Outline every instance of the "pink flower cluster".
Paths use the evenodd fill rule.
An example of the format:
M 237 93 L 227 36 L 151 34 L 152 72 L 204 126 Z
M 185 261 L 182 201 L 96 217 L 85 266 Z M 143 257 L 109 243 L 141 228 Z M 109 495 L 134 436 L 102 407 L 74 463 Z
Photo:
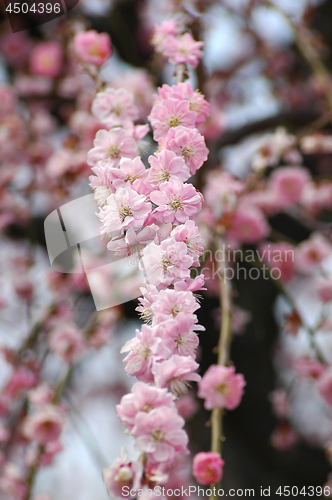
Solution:
M 200 307 L 193 292 L 201 290 L 204 284 L 203 275 L 191 280 L 190 269 L 199 265 L 199 259 L 203 252 L 203 242 L 193 218 L 203 207 L 203 196 L 186 180 L 198 170 L 207 158 L 208 151 L 203 137 L 196 127 L 205 121 L 210 108 L 202 94 L 195 92 L 189 83 L 181 83 L 172 87 L 165 85 L 159 90 L 149 117 L 155 139 L 159 141 L 159 150 L 149 157 L 150 168 L 146 169 L 140 157 L 141 141 L 148 131 L 148 126 L 135 124 L 138 114 L 132 94 L 126 90 L 109 88 L 97 95 L 92 105 L 92 110 L 97 119 L 110 130 L 99 130 L 87 159 L 94 173 L 90 178 L 99 208 L 98 216 L 102 222 L 101 233 L 109 238 L 108 248 L 118 255 L 128 256 L 136 253 L 141 256 L 140 267 L 145 273 L 145 285 L 142 289 L 143 296 L 137 309 L 146 323 L 136 333 L 136 337 L 126 343 L 121 352 L 128 353 L 124 360 L 128 375 L 138 378 L 130 394 L 124 396 L 117 408 L 117 414 L 135 441 L 135 448 L 143 454 L 145 466 L 144 476 L 141 464 L 127 461 L 126 457 L 117 460 L 103 473 L 110 495 L 119 496 L 122 486 L 142 484 L 143 478 L 149 474 L 157 485 L 170 479 L 170 465 L 180 457 L 189 453 L 187 447 L 188 437 L 183 427 L 185 422 L 178 412 L 176 399 L 186 395 L 189 382 L 201 380 L 197 371 L 196 353 L 199 342 L 197 332 L 205 329 L 197 323 L 195 311 Z
M 200 42 L 195 41 L 190 33 L 179 34 L 179 27 L 175 20 L 169 20 L 155 26 L 152 41 L 156 51 L 161 53 L 174 65 L 183 63 L 196 68 L 203 55 L 203 53 L 201 49 L 205 42 L 198 41 Z

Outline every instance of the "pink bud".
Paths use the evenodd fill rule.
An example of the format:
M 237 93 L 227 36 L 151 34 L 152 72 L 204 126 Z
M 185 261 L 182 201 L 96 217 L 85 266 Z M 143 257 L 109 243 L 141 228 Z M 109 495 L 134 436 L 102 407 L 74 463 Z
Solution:
M 223 467 L 225 463 L 221 458 L 220 453 L 208 452 L 201 452 L 196 454 L 193 461 L 193 474 L 196 479 L 198 483 L 207 485 L 212 484 L 218 483 L 222 477 L 223 473 Z

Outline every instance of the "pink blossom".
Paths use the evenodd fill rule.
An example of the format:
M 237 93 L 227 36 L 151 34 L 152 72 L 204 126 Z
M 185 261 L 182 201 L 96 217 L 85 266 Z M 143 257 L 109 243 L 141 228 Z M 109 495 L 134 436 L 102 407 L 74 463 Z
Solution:
M 152 190 L 157 189 L 160 184 L 165 182 L 178 180 L 185 182 L 190 176 L 189 170 L 181 156 L 177 156 L 174 152 L 167 149 L 164 149 L 155 155 L 149 157 L 149 162 L 151 167 L 148 171 L 147 183 Z
M 160 336 L 158 336 L 158 327 L 152 328 L 146 325 L 143 325 L 141 331 L 136 330 L 136 337 L 125 344 L 121 350 L 121 353 L 130 351 L 124 360 L 126 366 L 126 370 L 129 376 L 136 376 L 140 381 L 149 382 L 153 382 L 154 378 L 152 371 L 152 365 L 154 357 L 163 358 L 168 357 L 170 353 L 168 349 L 163 345 Z
M 190 174 L 194 175 L 196 171 L 200 168 L 207 159 L 208 153 L 204 138 L 196 129 L 192 129 L 178 126 L 180 127 L 172 128 L 168 131 L 165 141 L 165 147 L 178 155 L 183 157 L 190 170 Z
M 194 312 L 200 307 L 195 298 L 194 294 L 189 291 L 178 291 L 170 289 L 161 290 L 152 303 L 150 307 L 153 315 L 153 324 L 157 324 L 168 319 L 172 319 L 177 317 L 181 313 L 189 317 L 194 324 L 198 320 Z
M 27 486 L 26 482 L 23 478 L 18 467 L 11 462 L 7 462 L 4 466 L 0 480 L 0 490 L 5 493 L 6 497 L 13 498 L 16 500 L 25 500 L 27 493 Z
M 187 248 L 185 244 L 181 242 L 176 242 L 174 238 L 168 238 L 159 245 L 152 243 L 143 249 L 143 256 L 140 262 L 140 268 L 146 272 L 147 276 L 146 280 L 152 284 L 158 285 L 160 284 L 168 286 L 177 280 L 181 280 L 190 277 L 190 271 L 189 269 L 193 261 L 192 257 L 187 254 Z
M 111 41 L 109 35 L 106 33 L 99 33 L 94 30 L 90 30 L 86 32 L 78 32 L 75 36 L 73 42 L 75 51 L 79 58 L 85 62 L 99 66 L 103 65 L 106 60 L 112 55 Z
M 225 463 L 221 458 L 220 453 L 208 452 L 201 452 L 196 454 L 193 461 L 193 474 L 199 484 L 209 485 L 218 483 L 221 479 L 223 474 L 223 467 Z
M 328 302 L 332 301 L 332 279 L 330 278 L 326 278 L 320 280 L 317 285 L 318 290 L 318 294 L 321 301 L 325 303 Z
M 182 36 L 176 37 L 173 35 L 168 35 L 164 43 L 163 52 L 172 64 L 177 64 L 184 63 L 196 68 L 199 62 L 203 55 L 203 53 L 201 49 L 205 42 L 196 42 L 190 33 L 184 33 Z
M 140 157 L 137 156 L 133 159 L 125 158 L 121 158 L 118 168 L 112 168 L 108 169 L 107 174 L 108 179 L 112 182 L 114 189 L 115 190 L 121 187 L 125 187 L 129 183 L 134 190 L 140 194 L 144 194 L 145 188 L 143 185 L 143 181 L 146 177 L 148 173 Z
M 286 208 L 300 201 L 305 185 L 310 182 L 310 176 L 307 170 L 301 167 L 285 167 L 279 168 L 273 172 L 269 180 L 268 186 L 271 192 L 276 195 L 277 202 L 281 208 Z
M 200 274 L 193 279 L 187 279 L 183 281 L 174 283 L 174 290 L 177 291 L 188 291 L 195 292 L 201 290 L 206 290 L 206 288 L 204 288 L 205 280 L 204 274 Z
M 52 351 L 56 354 L 67 363 L 71 364 L 77 360 L 80 357 L 84 350 L 84 343 L 82 334 L 80 330 L 73 325 L 67 324 L 63 324 L 56 327 L 50 335 L 49 342 Z
M 151 386 L 141 382 L 134 383 L 131 393 L 123 396 L 119 405 L 116 406 L 116 412 L 122 423 L 131 431 L 134 426 L 136 417 L 139 412 L 143 412 L 147 413 L 155 408 L 162 407 L 174 407 L 174 396 L 168 392 L 165 388 L 163 389 Z
M 191 419 L 199 410 L 200 406 L 197 400 L 194 396 L 190 394 L 186 394 L 178 399 L 176 402 L 176 407 L 179 414 L 179 415 L 183 417 L 186 421 Z
M 142 287 L 140 290 L 143 296 L 143 297 L 138 298 L 140 305 L 136 309 L 140 314 L 141 318 L 145 321 L 149 323 L 152 321 L 152 317 L 153 315 L 151 307 L 154 302 L 158 296 L 158 289 L 153 285 L 147 283 L 146 287 Z
M 111 235 L 122 229 L 124 229 L 130 226 L 142 226 L 151 209 L 151 204 L 146 202 L 146 199 L 144 195 L 140 195 L 135 191 L 128 187 L 123 188 L 119 188 L 115 194 L 111 194 L 108 198 L 105 206 L 100 208 L 98 215 L 103 224 L 101 231 L 101 234 L 106 234 Z
M 109 131 L 103 130 L 99 130 L 93 143 L 94 147 L 88 152 L 88 164 L 93 166 L 100 161 L 102 166 L 117 168 L 119 165 L 121 157 L 132 158 L 136 158 L 138 151 L 136 142 L 127 130 L 120 128 L 116 128 Z
M 230 228 L 227 233 L 228 239 L 241 243 L 255 243 L 266 237 L 269 233 L 269 227 L 263 214 L 260 210 L 253 207 L 245 209 L 243 208 L 236 211 L 233 217 Z
M 32 73 L 39 76 L 43 76 L 47 77 L 54 78 L 58 76 L 62 68 L 63 58 L 62 48 L 59 43 L 50 41 L 41 43 L 32 49 L 30 56 L 30 68 Z
M 148 118 L 154 131 L 154 139 L 158 140 L 166 136 L 167 133 L 170 128 L 177 127 L 181 125 L 190 128 L 194 128 L 197 114 L 190 110 L 189 102 L 185 100 L 170 98 L 165 101 L 155 104 Z
M 205 329 L 199 325 L 195 325 L 192 319 L 184 313 L 179 313 L 175 319 L 168 319 L 162 323 L 162 340 L 165 346 L 169 349 L 172 354 L 177 354 L 181 356 L 190 356 L 195 358 L 196 350 L 199 343 L 198 335 L 194 332 L 194 328 L 200 330 Z
M 332 368 L 328 368 L 320 375 L 317 381 L 317 387 L 318 391 L 329 405 L 332 405 Z
M 36 375 L 23 367 L 18 367 L 14 372 L 8 382 L 3 391 L 3 395 L 7 398 L 13 399 L 18 397 L 24 390 L 32 388 L 36 384 L 38 379 Z
M 154 229 L 150 227 L 146 227 L 139 231 L 135 231 L 131 226 L 126 232 L 126 234 L 124 238 L 112 240 L 108 243 L 107 248 L 115 253 L 115 255 L 124 256 L 134 256 L 138 257 L 142 251 L 154 238 L 156 233 Z
M 203 241 L 198 229 L 193 220 L 188 220 L 183 224 L 177 227 L 171 232 L 171 236 L 177 241 L 184 242 L 186 245 L 188 254 L 193 257 L 193 266 L 199 266 L 199 258 L 202 254 L 204 250 L 203 245 L 202 246 Z
M 259 250 L 261 257 L 269 266 L 271 270 L 276 269 L 279 271 L 280 279 L 284 282 L 288 282 L 292 280 L 294 276 L 295 272 L 295 258 L 294 247 L 290 244 L 283 242 L 273 244 L 264 244 L 260 246 Z
M 182 224 L 192 217 L 201 210 L 203 203 L 202 195 L 194 188 L 192 184 L 184 184 L 179 181 L 175 181 L 171 182 L 166 182 L 160 185 L 160 191 L 153 191 L 150 196 L 152 202 L 159 206 L 155 209 L 155 213 L 158 220 L 165 223 L 175 223 Z
M 295 257 L 295 263 L 298 270 L 306 274 L 309 274 L 319 269 L 321 265 L 326 258 L 332 254 L 332 247 L 326 238 L 322 235 L 318 233 L 313 233 L 309 239 L 299 244 L 296 250 Z
M 211 365 L 206 372 L 199 384 L 198 395 L 201 398 L 205 399 L 204 405 L 206 409 L 212 410 L 215 407 L 224 408 L 231 410 L 235 408 L 239 405 L 244 392 L 243 389 L 246 383 L 242 374 L 235 374 L 235 369 L 233 365 L 228 367 L 217 365 Z
M 23 430 L 24 434 L 29 440 L 38 442 L 44 444 L 57 440 L 61 433 L 64 422 L 63 417 L 58 408 L 53 405 L 48 405 L 38 412 L 27 417 L 25 421 Z
M 29 391 L 28 396 L 30 403 L 37 408 L 42 408 L 50 404 L 54 396 L 53 390 L 49 387 L 47 383 L 42 383 L 35 388 Z
M 92 170 L 95 175 L 91 175 L 89 178 L 90 182 L 90 186 L 94 193 L 94 197 L 97 203 L 98 207 L 103 207 L 107 201 L 108 197 L 114 192 L 114 189 L 111 182 L 108 178 L 107 173 L 107 167 L 102 167 L 98 162 L 95 167 L 92 168 Z
M 202 379 L 199 374 L 193 372 L 200 366 L 193 359 L 191 356 L 181 356 L 174 353 L 169 359 L 162 361 L 155 360 L 152 367 L 152 372 L 155 378 L 155 382 L 158 387 L 166 387 L 177 396 L 181 396 L 187 392 L 187 386 L 189 381 L 194 381 L 198 382 Z
M 197 125 L 205 122 L 206 119 L 209 114 L 209 103 L 204 99 L 204 95 L 198 91 L 194 91 L 192 85 L 188 82 L 182 82 L 178 84 L 171 86 L 165 84 L 160 88 L 158 88 L 158 94 L 155 94 L 154 96 L 156 104 L 162 104 L 166 101 L 170 99 L 184 100 L 188 101 L 190 111 L 195 112 L 196 116 L 195 124 Z
M 134 95 L 130 92 L 124 89 L 118 89 L 108 88 L 103 92 L 99 92 L 96 96 L 92 104 L 92 113 L 99 121 L 109 127 L 120 126 L 129 124 L 138 118 L 138 110 L 134 102 Z
M 123 488 L 127 487 L 131 490 L 137 490 L 140 488 L 143 471 L 143 465 L 139 462 L 128 462 L 128 455 L 125 449 L 122 447 L 121 453 L 121 457 L 116 459 L 108 468 L 103 469 L 102 473 L 103 479 L 106 484 L 109 495 L 113 498 L 116 497 L 120 497 L 124 498 L 123 492 Z
M 148 454 L 149 458 L 156 462 L 166 462 L 174 459 L 177 454 L 188 454 L 187 448 L 188 438 L 186 433 L 182 428 L 185 422 L 177 413 L 175 409 L 168 407 L 161 407 L 155 409 L 148 413 L 141 412 L 137 415 L 135 425 L 132 431 L 132 435 L 136 438 L 135 443 L 135 448 Z
M 154 45 L 156 52 L 164 52 L 165 44 L 169 35 L 176 36 L 178 29 L 177 22 L 172 19 L 165 21 L 158 25 L 154 26 L 153 36 L 150 42 Z

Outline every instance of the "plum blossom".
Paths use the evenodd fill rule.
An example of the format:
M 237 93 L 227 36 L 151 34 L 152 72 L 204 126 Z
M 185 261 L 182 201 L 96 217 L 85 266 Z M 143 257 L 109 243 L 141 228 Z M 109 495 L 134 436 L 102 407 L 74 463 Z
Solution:
M 36 413 L 27 417 L 24 423 L 23 433 L 29 440 L 38 442 L 41 444 L 49 443 L 57 440 L 61 433 L 64 422 L 63 417 L 58 407 L 54 405 L 47 405 Z
M 119 405 L 116 406 L 116 412 L 122 423 L 131 431 L 134 426 L 136 417 L 139 412 L 143 412 L 147 413 L 156 408 L 164 406 L 170 407 L 174 407 L 174 396 L 165 389 L 152 386 L 141 382 L 134 383 L 131 393 L 123 396 Z
M 143 226 L 144 221 L 151 209 L 151 204 L 146 202 L 146 199 L 144 195 L 138 195 L 136 191 L 128 187 L 120 188 L 113 194 L 108 197 L 106 206 L 100 208 L 98 215 L 103 224 L 101 231 L 101 234 L 106 234 L 111 235 L 122 229 L 124 229 L 130 226 Z
M 153 314 L 151 307 L 153 303 L 154 303 L 158 296 L 158 290 L 155 285 L 147 284 L 146 287 L 141 287 L 140 290 L 143 296 L 139 298 L 140 305 L 136 309 L 140 314 L 141 319 L 147 323 L 151 323 Z
M 147 453 L 149 458 L 156 462 L 167 462 L 174 459 L 177 454 L 188 454 L 187 448 L 188 438 L 186 433 L 182 428 L 185 422 L 177 413 L 175 409 L 168 407 L 159 407 L 147 413 L 141 412 L 137 415 L 135 425 L 131 433 L 135 438 L 135 448 L 140 451 Z
M 193 461 L 193 474 L 199 484 L 209 485 L 218 483 L 221 479 L 223 474 L 223 467 L 225 463 L 221 458 L 220 453 L 208 452 L 201 452 L 196 454 Z
M 259 241 L 269 234 L 269 226 L 262 212 L 258 209 L 252 206 L 253 207 L 249 207 L 238 209 L 234 214 L 230 228 L 227 233 L 228 239 L 241 243 L 254 243 Z
M 88 164 L 94 166 L 98 161 L 102 166 L 109 167 L 118 167 L 122 157 L 130 158 L 132 159 L 136 157 L 138 152 L 136 142 L 127 130 L 120 128 L 115 128 L 109 131 L 103 130 L 99 130 L 93 143 L 94 147 L 88 152 Z
M 113 188 L 115 190 L 121 187 L 125 187 L 129 183 L 132 187 L 132 188 L 140 194 L 144 194 L 145 188 L 143 182 L 148 172 L 145 167 L 140 157 L 137 156 L 133 159 L 125 158 L 121 158 L 118 168 L 112 168 L 108 169 L 107 176 L 110 182 L 112 182 Z
M 178 291 L 170 289 L 165 290 L 161 290 L 150 306 L 153 318 L 153 324 L 157 324 L 168 319 L 176 318 L 180 313 L 189 317 L 194 323 L 198 320 L 194 312 L 200 307 L 193 294 L 188 291 Z
M 196 352 L 199 342 L 198 336 L 194 331 L 194 326 L 198 330 L 205 329 L 199 325 L 195 325 L 190 317 L 189 317 L 183 313 L 179 313 L 175 319 L 170 319 L 164 322 L 163 323 L 163 329 L 162 338 L 163 342 L 172 354 L 177 354 L 181 356 L 190 356 L 195 358 Z
M 197 114 L 190 110 L 189 101 L 170 98 L 165 101 L 155 104 L 148 118 L 153 128 L 154 132 L 153 136 L 156 141 L 166 136 L 167 133 L 170 128 L 177 127 L 181 125 L 190 128 L 194 128 Z
M 295 260 L 296 268 L 300 271 L 305 274 L 309 274 L 318 270 L 321 266 L 324 260 L 331 255 L 332 251 L 332 247 L 328 240 L 325 237 L 318 233 L 313 233 L 309 240 L 304 241 L 299 244 L 295 252 Z
M 190 277 L 190 271 L 189 269 L 193 262 L 193 258 L 187 254 L 187 248 L 185 244 L 181 242 L 176 242 L 175 238 L 168 238 L 159 245 L 152 243 L 143 249 L 143 256 L 140 262 L 140 268 L 146 272 L 147 276 L 146 281 L 152 284 L 158 285 L 161 284 L 167 286 L 173 283 L 177 280 L 181 280 Z
M 177 22 L 172 19 L 165 21 L 158 25 L 154 26 L 153 34 L 151 42 L 154 46 L 156 51 L 161 53 L 164 51 L 169 35 L 176 36 L 178 29 Z
M 54 78 L 58 76 L 62 68 L 63 60 L 63 53 L 61 45 L 57 42 L 50 41 L 41 43 L 32 49 L 30 56 L 30 68 L 32 73 L 39 76 L 46 77 Z
M 165 141 L 165 147 L 169 149 L 179 156 L 182 156 L 190 170 L 190 174 L 194 175 L 196 171 L 200 168 L 207 159 L 208 153 L 204 138 L 197 130 L 180 126 L 175 128 L 171 128 L 168 132 Z
M 139 462 L 128 462 L 128 454 L 124 447 L 121 450 L 121 456 L 114 461 L 108 468 L 103 469 L 102 473 L 103 479 L 106 484 L 108 492 L 111 497 L 123 497 L 123 487 L 127 487 L 131 490 L 138 490 L 141 484 L 141 480 L 143 472 L 143 465 Z
M 158 387 L 166 387 L 178 397 L 187 393 L 187 386 L 189 381 L 194 381 L 198 382 L 202 379 L 199 374 L 193 372 L 200 366 L 193 359 L 191 356 L 181 356 L 177 354 L 173 354 L 169 359 L 162 361 L 155 360 L 152 367 L 152 372 L 155 378 L 155 382 Z
M 92 113 L 99 121 L 108 127 L 123 126 L 134 121 L 138 118 L 138 110 L 134 102 L 134 95 L 130 92 L 122 88 L 118 89 L 108 88 L 103 92 L 99 92 L 96 96 L 92 104 Z
M 212 410 L 215 407 L 224 408 L 231 410 L 237 407 L 240 403 L 243 393 L 243 388 L 246 384 L 242 374 L 235 374 L 235 368 L 232 366 L 227 367 L 218 365 L 211 365 L 206 372 L 199 384 L 198 395 L 201 398 L 205 399 L 204 405 L 206 409 Z
M 205 122 L 206 119 L 209 114 L 210 105 L 205 99 L 203 94 L 198 91 L 194 91 L 192 85 L 188 82 L 182 82 L 176 85 L 170 86 L 166 84 L 162 85 L 162 87 L 158 88 L 158 94 L 155 94 L 154 96 L 156 104 L 162 104 L 166 101 L 170 99 L 184 100 L 188 101 L 190 111 L 197 113 L 195 122 L 196 126 Z
M 148 226 L 139 231 L 136 231 L 131 227 L 127 230 L 124 238 L 113 240 L 110 241 L 107 246 L 108 249 L 115 252 L 115 255 L 120 256 L 136 256 L 138 258 L 142 250 L 154 239 L 156 232 L 154 228 Z
M 75 36 L 73 41 L 75 52 L 82 61 L 99 66 L 103 65 L 108 58 L 112 55 L 111 41 L 109 35 L 106 33 L 99 33 L 93 29 L 86 32 L 78 32 Z
M 196 42 L 190 33 L 184 33 L 182 36 L 176 37 L 173 35 L 168 35 L 165 41 L 163 51 L 164 56 L 167 57 L 172 64 L 177 64 L 184 63 L 196 68 L 199 62 L 203 55 L 203 53 L 201 49 L 205 42 Z
M 169 356 L 170 352 L 162 343 L 160 336 L 158 336 L 158 327 L 153 328 L 143 324 L 141 331 L 136 330 L 136 337 L 125 344 L 121 350 L 121 353 L 130 351 L 124 360 L 124 361 L 128 375 L 135 376 L 140 380 L 146 382 L 153 382 L 154 378 L 151 370 L 154 357 L 157 357 L 161 359 Z
M 193 220 L 188 220 L 183 224 L 174 228 L 171 233 L 171 237 L 174 237 L 175 240 L 184 242 L 187 246 L 187 250 L 189 255 L 193 256 L 193 266 L 199 266 L 199 258 L 202 254 L 204 250 L 203 245 L 202 246 L 203 241 L 198 228 Z
M 84 343 L 82 334 L 79 329 L 72 325 L 66 323 L 59 325 L 51 332 L 49 342 L 52 351 L 65 361 L 65 362 L 70 364 L 77 360 L 79 356 L 83 353 L 84 349 Z
M 310 182 L 310 177 L 308 172 L 304 168 L 292 166 L 293 167 L 287 167 L 279 168 L 273 172 L 269 180 L 269 193 L 275 194 L 276 198 L 276 202 L 280 208 L 286 208 L 300 201 L 305 185 Z
M 155 155 L 149 157 L 149 162 L 151 167 L 148 171 L 147 183 L 151 188 L 151 190 L 156 189 L 161 183 L 169 181 L 178 180 L 184 182 L 191 176 L 189 170 L 181 156 L 177 156 L 175 152 L 167 149 L 164 149 Z
M 184 184 L 179 181 L 173 181 L 171 182 L 166 182 L 160 185 L 160 191 L 153 191 L 150 196 L 151 201 L 159 206 L 155 210 L 155 215 L 158 220 L 165 223 L 182 224 L 192 217 L 201 210 L 203 203 L 202 195 L 194 188 L 192 184 Z

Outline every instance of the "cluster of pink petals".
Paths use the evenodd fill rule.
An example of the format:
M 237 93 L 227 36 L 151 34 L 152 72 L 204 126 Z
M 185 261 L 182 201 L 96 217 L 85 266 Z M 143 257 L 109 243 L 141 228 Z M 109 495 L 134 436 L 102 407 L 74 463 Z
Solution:
M 39 411 L 32 415 L 30 415 L 25 419 L 23 432 L 27 439 L 31 441 L 36 441 L 41 444 L 49 443 L 57 440 L 61 434 L 64 422 L 62 413 L 60 412 L 59 408 L 53 405 L 47 405 Z
M 207 159 L 208 154 L 208 150 L 205 144 L 204 137 L 199 133 L 197 129 L 186 128 L 181 126 L 175 128 L 171 128 L 167 134 L 164 146 L 174 152 L 178 156 L 182 156 L 192 175 L 200 168 Z
M 199 62 L 203 55 L 203 53 L 201 49 L 205 42 L 196 42 L 190 33 L 185 33 L 182 35 L 177 37 L 172 35 L 168 35 L 165 41 L 163 53 L 165 57 L 167 57 L 172 64 L 179 64 L 183 63 L 191 66 L 196 68 Z
M 126 354 L 124 361 L 127 373 L 138 379 L 131 392 L 123 397 L 116 410 L 120 419 L 135 440 L 135 448 L 146 455 L 144 477 L 157 484 L 164 484 L 168 477 L 168 471 L 179 456 L 187 454 L 188 437 L 184 429 L 184 419 L 179 416 L 175 400 L 185 395 L 191 382 L 198 382 L 200 377 L 196 372 L 199 364 L 195 361 L 199 341 L 197 332 L 205 329 L 199 324 L 195 313 L 199 305 L 194 293 L 204 287 L 203 274 L 191 279 L 191 267 L 198 266 L 203 250 L 203 242 L 193 218 L 203 207 L 203 197 L 187 180 L 203 165 L 208 153 L 203 136 L 197 130 L 197 125 L 204 122 L 209 112 L 209 105 L 202 94 L 195 92 L 189 83 L 181 83 L 172 87 L 165 85 L 159 90 L 149 117 L 155 139 L 160 141 L 158 152 L 149 157 L 149 168 L 146 168 L 139 156 L 143 138 L 148 131 L 148 126 L 133 125 L 139 115 L 132 93 L 124 89 L 107 88 L 93 99 L 92 110 L 95 118 L 109 130 L 99 130 L 88 154 L 88 162 L 95 174 L 89 178 L 99 207 L 98 216 L 102 222 L 101 233 L 109 238 L 108 249 L 120 256 L 142 255 L 139 266 L 145 272 L 145 286 L 142 290 L 143 296 L 137 309 L 146 322 L 133 338 L 124 345 L 121 352 Z M 122 456 L 102 473 L 109 492 L 112 496 L 122 496 L 122 486 L 136 488 L 142 481 L 143 466 Z M 173 50 L 173 56 L 195 66 L 201 56 L 201 43 L 193 42 L 191 35 L 186 34 L 178 38 L 178 45 Z M 154 43 L 160 47 L 169 36 L 177 36 L 177 24 L 170 22 L 154 32 Z
M 127 487 L 131 490 L 136 490 L 140 487 L 142 474 L 143 474 L 143 467 L 141 463 L 137 462 L 128 462 L 128 456 L 126 450 L 123 448 L 121 452 L 121 457 L 115 460 L 110 467 L 103 469 L 102 475 L 107 487 L 109 494 L 112 498 L 121 497 L 123 496 L 123 489 L 121 488 Z
M 165 45 L 166 40 L 168 36 L 173 35 L 171 36 L 176 36 L 178 31 L 178 27 L 176 21 L 172 19 L 165 21 L 158 25 L 154 26 L 153 36 L 151 42 L 154 46 L 156 51 L 163 52 Z
M 208 452 L 201 452 L 196 454 L 193 461 L 193 474 L 196 479 L 198 483 L 206 485 L 218 483 L 221 479 L 223 474 L 223 467 L 225 463 L 221 458 L 220 453 Z
M 61 45 L 58 42 L 44 42 L 39 44 L 31 51 L 30 58 L 30 68 L 32 73 L 39 76 L 48 77 L 54 78 L 58 76 L 62 68 L 63 60 L 63 53 Z
M 109 87 L 103 92 L 99 92 L 96 96 L 92 104 L 92 113 L 99 121 L 108 127 L 123 126 L 132 122 L 138 118 L 138 110 L 134 102 L 134 97 L 132 93 L 124 89 L 114 89 Z
M 67 363 L 71 364 L 77 360 L 80 357 L 84 350 L 84 342 L 82 334 L 80 330 L 76 326 L 64 323 L 59 325 L 51 332 L 49 340 L 49 344 L 52 351 Z
M 178 28 L 176 22 L 173 20 L 169 20 L 155 26 L 153 36 L 151 41 L 157 51 L 163 54 L 173 64 L 178 64 L 183 63 L 191 66 L 195 68 L 198 64 L 203 55 L 203 53 L 201 49 L 204 44 L 203 42 L 196 42 L 190 33 L 178 34 Z
M 75 51 L 78 57 L 83 61 L 92 64 L 96 66 L 100 66 L 104 64 L 108 58 L 110 58 L 112 54 L 111 41 L 109 35 L 106 33 L 99 33 L 93 29 L 85 32 L 78 32 L 75 36 L 73 42 Z
M 235 374 L 235 368 L 232 366 L 227 367 L 218 365 L 212 365 L 207 370 L 199 384 L 198 396 L 205 399 L 204 405 L 206 409 L 212 410 L 215 407 L 231 410 L 237 407 L 240 403 L 243 393 L 243 388 L 246 384 L 242 374 Z
M 159 191 L 152 192 L 150 196 L 151 201 L 158 206 L 155 211 L 155 216 L 158 221 L 175 225 L 182 224 L 191 218 L 200 211 L 203 205 L 203 199 L 201 194 L 194 188 L 192 184 L 184 184 L 178 180 L 173 182 L 166 182 L 161 185 Z
M 99 130 L 93 143 L 94 147 L 88 152 L 88 161 L 89 165 L 93 166 L 97 164 L 103 167 L 118 167 L 122 157 L 130 158 L 132 159 L 136 157 L 138 153 L 137 143 L 136 142 L 128 130 L 120 128 L 115 128 L 109 131 L 103 130 Z
M 129 187 L 120 188 L 108 197 L 106 205 L 99 210 L 98 216 L 102 222 L 101 234 L 113 235 L 130 226 L 142 227 L 146 218 L 151 210 L 151 204 L 146 201 L 146 197 L 144 195 L 140 195 L 134 190 Z

